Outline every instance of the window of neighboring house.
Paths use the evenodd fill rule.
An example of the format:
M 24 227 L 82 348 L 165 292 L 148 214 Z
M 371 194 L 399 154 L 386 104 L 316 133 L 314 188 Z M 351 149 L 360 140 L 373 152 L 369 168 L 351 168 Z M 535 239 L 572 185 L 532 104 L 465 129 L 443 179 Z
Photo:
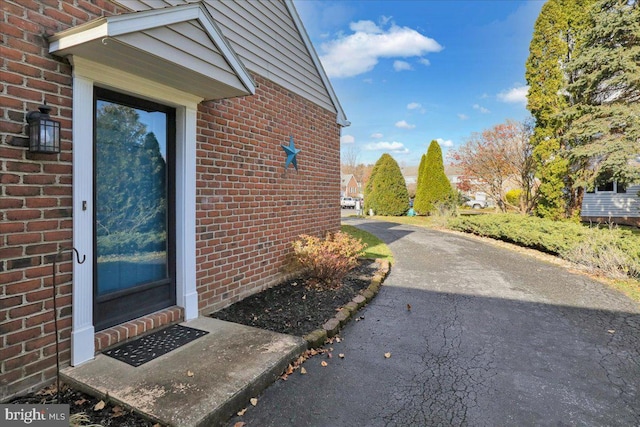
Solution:
M 614 183 L 613 181 L 609 181 L 609 182 L 604 183 L 597 186 L 596 188 L 597 192 L 613 192 L 614 190 Z
M 609 181 L 609 182 L 601 184 L 596 187 L 596 192 L 607 192 L 626 193 L 626 189 L 624 185 L 620 184 L 619 184 L 615 181 Z

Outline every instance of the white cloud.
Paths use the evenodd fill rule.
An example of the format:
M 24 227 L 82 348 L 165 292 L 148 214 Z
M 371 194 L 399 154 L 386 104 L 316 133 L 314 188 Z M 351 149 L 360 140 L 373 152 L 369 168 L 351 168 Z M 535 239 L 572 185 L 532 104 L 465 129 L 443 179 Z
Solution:
M 468 120 L 469 118 L 466 114 L 460 113 L 457 115 L 460 120 Z
M 400 142 L 395 141 L 391 142 L 379 142 L 366 144 L 364 147 L 365 150 L 372 151 L 387 151 L 400 154 L 403 153 L 407 153 L 410 151 Z
M 373 69 L 381 58 L 398 58 L 421 57 L 430 52 L 438 52 L 442 50 L 442 46 L 432 39 L 408 27 L 401 27 L 392 23 L 388 29 L 380 26 L 371 21 L 358 21 L 349 25 L 354 34 L 347 35 L 341 34 L 336 39 L 322 43 L 320 47 L 321 54 L 320 58 L 329 77 L 350 77 L 365 73 Z M 387 24 L 388 19 L 384 18 L 382 26 Z
M 507 103 L 514 103 L 527 104 L 527 95 L 529 90 L 529 86 L 518 86 L 509 90 L 498 93 L 497 96 L 498 100 Z
M 448 147 L 453 147 L 454 144 L 452 140 L 445 140 L 441 138 L 437 138 L 436 140 L 441 147 L 445 147 L 450 148 Z
M 402 129 L 412 129 L 416 127 L 415 125 L 410 124 L 404 120 L 402 120 L 395 123 L 395 126 Z
M 370 138 L 379 139 L 383 137 L 383 134 L 381 133 L 373 133 Z
M 420 57 L 419 62 L 422 64 L 426 66 L 430 66 L 431 65 L 430 61 L 426 58 L 421 58 Z
M 419 103 L 415 102 L 412 102 L 407 105 L 407 109 L 412 110 L 419 109 L 423 106 Z
M 413 70 L 413 68 L 409 62 L 399 60 L 395 60 L 393 64 L 393 67 L 395 71 L 400 71 Z
M 471 107 L 476 110 L 483 114 L 487 114 L 490 113 L 490 110 L 486 109 L 488 108 L 483 107 L 478 104 L 475 104 Z
M 342 135 L 340 139 L 341 144 L 351 144 L 355 142 L 355 137 L 351 135 Z
M 366 21 L 362 20 L 364 21 L 353 22 L 349 25 L 351 30 L 357 33 L 360 32 L 374 34 L 380 34 L 384 31 L 376 24 L 372 21 Z

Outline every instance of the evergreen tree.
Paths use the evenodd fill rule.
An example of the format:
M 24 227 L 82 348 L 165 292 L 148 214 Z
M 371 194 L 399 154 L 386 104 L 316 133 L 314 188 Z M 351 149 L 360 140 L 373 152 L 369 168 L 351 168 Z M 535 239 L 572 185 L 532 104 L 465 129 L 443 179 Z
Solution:
M 416 191 L 416 196 L 414 202 L 414 208 L 417 213 L 423 215 L 430 214 L 440 205 L 450 203 L 453 198 L 454 192 L 449 180 L 444 171 L 444 167 L 441 149 L 437 141 L 433 140 L 429 145 L 426 156 L 423 156 L 424 162 L 421 161 L 421 165 L 418 172 L 418 185 Z
M 585 43 L 579 54 L 570 61 L 568 69 L 575 77 L 568 87 L 569 98 L 573 106 L 561 117 L 567 120 L 567 129 L 563 137 L 569 147 L 569 155 L 573 163 L 581 166 L 576 172 L 576 186 L 588 188 L 614 180 L 623 185 L 640 181 L 640 170 L 634 160 L 640 153 L 640 6 L 638 1 L 620 0 L 599 0 L 591 10 L 589 28 L 585 34 Z
M 530 48 L 530 54 L 526 64 L 526 79 L 529 86 L 528 107 L 536 122 L 532 141 L 540 184 L 536 211 L 540 216 L 557 219 L 569 215 L 571 210 L 579 206 L 579 201 L 572 189 L 571 165 L 565 153 L 566 149 L 560 137 L 562 133 L 564 122 L 560 114 L 569 104 L 563 94 L 574 76 L 567 72 L 567 64 L 582 44 L 583 33 L 588 21 L 587 11 L 594 0 L 550 0 L 543 6 L 535 25 Z
M 409 210 L 409 198 L 405 181 L 398 164 L 389 154 L 383 154 L 380 159 L 376 162 L 370 178 L 365 189 L 365 210 L 373 209 L 376 215 L 385 215 L 398 216 L 403 215 Z

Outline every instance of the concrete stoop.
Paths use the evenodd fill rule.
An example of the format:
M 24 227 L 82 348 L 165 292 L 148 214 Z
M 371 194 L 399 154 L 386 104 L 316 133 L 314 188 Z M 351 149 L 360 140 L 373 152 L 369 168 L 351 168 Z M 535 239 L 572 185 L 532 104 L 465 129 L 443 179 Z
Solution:
M 378 260 L 378 269 L 369 286 L 358 295 L 320 328 L 302 338 L 273 332 L 207 317 L 201 317 L 183 324 L 210 333 L 136 368 L 101 353 L 93 360 L 79 366 L 67 368 L 61 371 L 62 381 L 84 392 L 121 405 L 143 415 L 164 426 L 183 427 L 208 427 L 221 425 L 270 385 L 284 372 L 288 365 L 308 348 L 322 346 L 327 338 L 335 336 L 354 314 L 377 294 L 390 269 L 389 262 L 385 260 Z
M 64 369 L 60 374 L 63 381 L 90 394 L 109 399 L 142 414 L 163 425 L 180 427 L 215 426 L 222 424 L 234 413 L 246 405 L 249 399 L 256 396 L 282 374 L 288 364 L 307 348 L 307 343 L 304 339 L 206 317 L 202 317 L 182 324 L 191 327 L 208 331 L 208 334 L 169 353 L 136 368 L 107 356 L 100 354 L 93 360 L 79 366 Z

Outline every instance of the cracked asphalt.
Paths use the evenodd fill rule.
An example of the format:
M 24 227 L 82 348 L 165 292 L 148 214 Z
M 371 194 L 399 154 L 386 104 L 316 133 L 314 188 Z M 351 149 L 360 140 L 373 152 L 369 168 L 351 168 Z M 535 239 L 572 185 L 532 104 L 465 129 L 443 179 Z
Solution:
M 640 426 L 640 307 L 621 294 L 582 275 L 572 273 L 561 267 L 514 251 L 458 235 L 402 225 L 358 219 L 342 219 L 382 238 L 391 247 L 396 261 L 378 296 L 357 314 L 364 319 L 350 322 L 341 332 L 341 342 L 331 344 L 333 357 L 317 356 L 304 363 L 307 374 L 294 373 L 285 381 L 278 381 L 259 396 L 257 407 L 249 407 L 244 415 L 228 421 L 229 427 L 242 420 L 245 427 L 290 426 L 574 426 Z

